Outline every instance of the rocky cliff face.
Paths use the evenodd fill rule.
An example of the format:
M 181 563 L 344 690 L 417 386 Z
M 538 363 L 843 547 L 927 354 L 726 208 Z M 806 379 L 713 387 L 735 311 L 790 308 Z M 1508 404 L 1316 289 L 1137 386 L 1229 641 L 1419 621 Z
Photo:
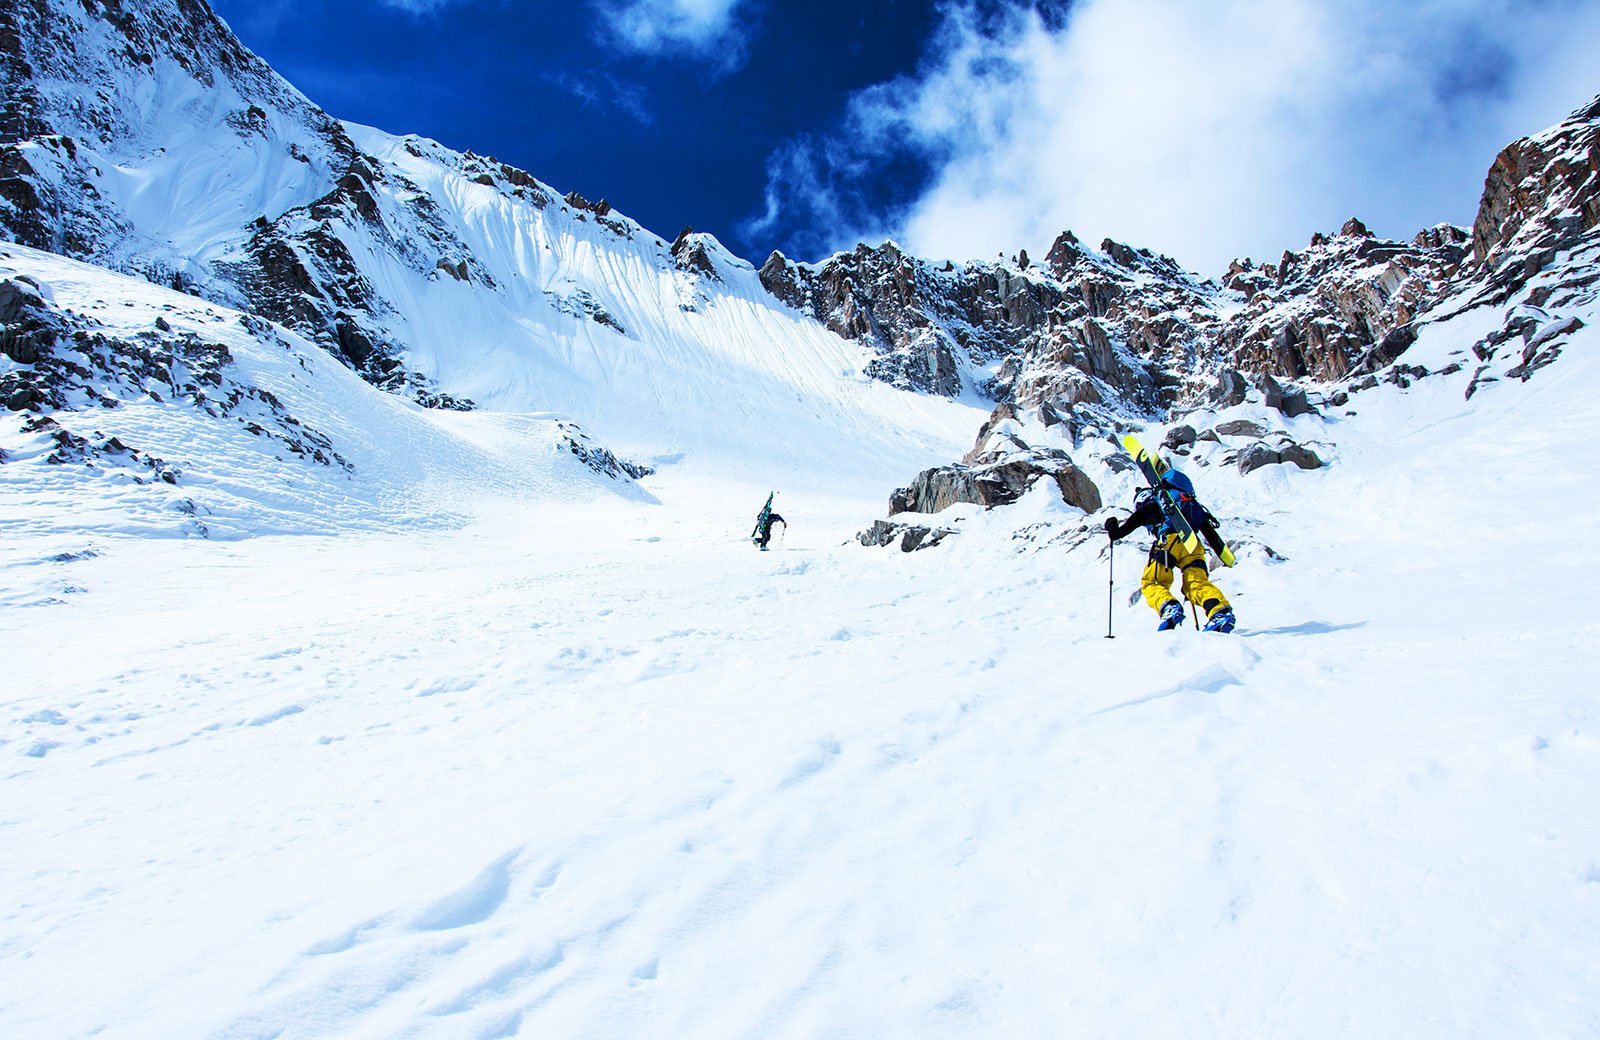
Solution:
M 1584 245 L 1600 222 L 1600 101 L 1599 97 L 1560 125 L 1508 145 L 1495 160 L 1488 173 L 1479 212 L 1472 230 L 1472 255 L 1476 270 L 1488 279 L 1495 291 L 1510 294 L 1564 252 Z
M 913 390 L 952 396 L 968 391 L 992 392 L 994 382 L 986 369 L 1029 347 L 1041 349 L 1054 340 L 1055 316 L 1061 312 L 1066 296 L 1063 286 L 1032 273 L 1025 258 L 1009 263 L 935 264 L 903 253 L 893 242 L 874 248 L 861 246 L 816 265 L 796 264 L 774 251 L 760 270 L 762 282 L 775 296 L 820 321 L 840 336 L 862 342 L 870 351 L 865 371 L 875 378 Z M 1138 371 L 1118 373 L 1124 383 L 1138 382 Z M 1109 356 L 1098 359 L 1113 367 L 1118 360 Z
M 768 291 L 870 349 L 869 374 L 926 392 L 952 394 L 973 389 L 1025 409 L 1047 404 L 1064 413 L 1089 409 L 1155 417 L 1205 404 L 1236 404 L 1254 387 L 1276 405 L 1305 399 L 1292 381 L 1337 385 L 1335 396 L 1356 392 L 1405 353 L 1424 326 L 1472 308 L 1521 300 L 1526 308 L 1479 345 L 1480 362 L 1512 338 L 1544 344 L 1569 322 L 1560 315 L 1593 286 L 1593 262 L 1585 257 L 1600 222 L 1600 98 L 1558 126 L 1510 145 L 1494 160 L 1472 230 L 1445 224 L 1422 230 L 1407 243 L 1377 238 L 1357 219 L 1272 263 L 1236 260 L 1219 282 L 1201 278 L 1160 255 L 1107 240 L 1096 251 L 1064 232 L 1040 265 L 1026 257 L 939 267 L 906 255 L 892 244 L 842 253 L 816 264 L 797 264 L 774 252 L 760 271 Z M 1434 307 L 1459 297 L 1462 303 L 1432 314 Z
M 122 471 L 136 485 L 158 480 L 170 485 L 182 485 L 182 469 L 120 437 L 77 433 L 55 418 L 71 411 L 86 420 L 70 424 L 83 429 L 97 421 L 94 414 L 148 402 L 188 408 L 268 442 L 262 454 L 289 456 L 352 473 L 353 468 L 325 434 L 293 416 L 274 393 L 256 382 L 221 339 L 203 337 L 191 329 L 176 329 L 163 316 L 133 335 L 57 304 L 48 286 L 26 276 L 0 280 L 0 356 L 14 363 L 0 378 L 0 402 L 13 411 L 29 413 L 20 429 L 47 438 L 48 463 L 81 465 L 92 471 Z M 239 318 L 242 332 L 285 353 L 293 352 L 270 324 L 249 314 Z
M 1353 218 L 1335 235 L 1317 235 L 1304 251 L 1286 251 L 1276 264 L 1236 261 L 1219 284 L 1185 271 L 1169 258 L 1107 240 L 1095 251 L 1068 232 L 1059 237 L 1041 265 L 1026 258 L 938 267 L 905 254 L 892 243 L 874 249 L 863 246 L 814 265 L 796 264 L 775 252 L 761 270 L 763 284 L 779 298 L 870 349 L 869 374 L 912 389 L 950 395 L 971 389 L 1028 408 L 1047 401 L 1060 409 L 1100 403 L 1116 410 L 1152 413 L 1217 396 L 1231 372 L 1284 379 L 1337 380 L 1363 367 L 1380 347 L 1438 298 L 1466 254 L 1467 231 L 1446 224 L 1420 233 L 1409 243 L 1381 240 Z
M 1577 312 L 1589 312 L 1600 293 L 1600 101 L 1600 96 L 1559 125 L 1511 144 L 1493 161 L 1472 235 L 1472 256 L 1452 288 L 1460 300 L 1433 319 L 1442 320 L 1470 311 L 1487 310 L 1499 320 L 1472 348 L 1474 374 L 1467 395 L 1506 378 L 1526 381 L 1560 356 L 1570 335 L 1585 324 Z
M 1268 466 L 1320 469 L 1331 445 L 1298 443 L 1285 432 L 1240 419 L 1216 422 L 1217 411 L 1244 405 L 1287 419 L 1350 405 L 1354 396 L 1374 387 L 1462 373 L 1467 398 L 1502 380 L 1528 380 L 1556 360 L 1600 298 L 1600 98 L 1557 126 L 1510 145 L 1493 161 L 1473 231 L 1441 224 L 1404 243 L 1377 239 L 1358 219 L 1269 265 L 1237 260 L 1218 285 L 1189 275 L 1165 258 L 1107 241 L 1092 251 L 1066 233 L 1039 268 L 1015 260 L 1009 277 L 1028 283 L 1027 298 L 1046 301 L 1041 313 L 1015 325 L 1010 347 L 992 345 L 983 358 L 1003 357 L 989 386 L 1001 399 L 973 454 L 959 463 L 926 471 L 891 496 L 890 513 L 936 511 L 960 501 L 988 506 L 1012 501 L 1043 472 L 1071 467 L 1080 449 L 1114 471 L 1105 435 L 1131 419 L 1170 419 L 1193 413 L 1200 426 L 1173 426 L 1163 447 L 1202 466 L 1227 465 L 1243 476 Z M 799 269 L 774 255 L 762 273 L 770 289 L 793 302 L 815 306 L 820 285 L 836 316 L 845 306 L 879 314 L 871 280 L 852 276 L 866 265 L 861 250 Z M 1477 342 L 1417 359 L 1406 354 L 1428 331 L 1469 314 Z M 903 277 L 899 285 L 938 289 L 960 300 L 982 296 L 983 278 L 1004 264 L 970 265 L 941 282 Z M 943 302 L 907 297 L 902 287 L 885 313 L 894 316 L 936 314 Z M 889 335 L 907 367 L 917 366 L 909 337 Z M 1063 484 L 1062 499 L 1092 512 L 1099 496 L 1076 501 Z M 1022 430 L 1054 440 L 1055 446 L 1030 446 Z

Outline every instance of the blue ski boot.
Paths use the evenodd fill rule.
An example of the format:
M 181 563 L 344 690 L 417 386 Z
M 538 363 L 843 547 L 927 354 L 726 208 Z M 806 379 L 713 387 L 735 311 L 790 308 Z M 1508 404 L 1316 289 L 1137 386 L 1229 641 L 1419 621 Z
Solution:
M 1230 607 L 1223 607 L 1212 615 L 1204 627 L 1205 631 L 1211 632 L 1228 633 L 1234 630 L 1236 623 L 1235 616 Z
M 1170 630 L 1182 624 L 1185 616 L 1185 610 L 1177 600 L 1171 600 L 1162 607 L 1157 631 L 1165 631 Z

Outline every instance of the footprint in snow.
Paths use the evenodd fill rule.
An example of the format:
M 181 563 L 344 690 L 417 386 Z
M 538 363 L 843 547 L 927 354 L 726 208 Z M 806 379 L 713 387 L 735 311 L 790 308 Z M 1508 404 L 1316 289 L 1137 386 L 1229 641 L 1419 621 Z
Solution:
M 443 693 L 459 693 L 468 691 L 475 687 L 479 681 L 480 676 L 443 677 L 435 681 L 416 695 L 420 698 L 433 696 Z
M 314 944 L 305 951 L 307 956 L 324 956 L 344 952 L 354 947 L 359 940 L 361 933 L 369 929 L 373 924 L 368 924 L 354 927 L 338 935 Z
M 1214 665 L 1169 688 L 1090 712 L 1092 716 L 1146 704 L 1185 693 L 1216 694 L 1230 686 L 1244 684 L 1233 672 L 1219 665 Z
M 440 1017 L 464 1013 L 490 1001 L 503 997 L 518 986 L 557 967 L 565 961 L 565 946 L 557 942 L 548 953 L 539 958 L 521 957 L 493 971 L 479 981 L 463 988 L 446 1002 L 432 1008 L 428 1013 Z
M 523 851 L 519 848 L 507 853 L 488 865 L 471 881 L 461 888 L 445 896 L 423 911 L 414 924 L 419 931 L 440 931 L 458 928 L 482 922 L 495 913 L 505 901 L 509 893 L 511 864 Z
M 841 745 L 832 739 L 817 740 L 816 750 L 799 762 L 779 784 L 778 789 L 783 790 L 797 785 L 819 773 L 841 753 Z
M 554 885 L 559 878 L 564 866 L 560 861 L 551 863 L 535 882 L 533 896 L 537 898 Z
M 290 704 L 249 721 L 247 725 L 253 727 L 260 727 L 289 716 L 301 713 L 305 710 L 301 705 Z

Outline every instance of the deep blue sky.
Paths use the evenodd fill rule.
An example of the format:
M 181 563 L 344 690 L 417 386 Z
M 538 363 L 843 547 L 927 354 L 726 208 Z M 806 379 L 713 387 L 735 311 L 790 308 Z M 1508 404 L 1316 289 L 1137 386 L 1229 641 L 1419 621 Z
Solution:
M 560 189 L 606 200 L 669 240 L 685 224 L 715 234 L 735 252 L 759 261 L 807 230 L 778 223 L 750 241 L 740 228 L 763 212 L 768 158 L 788 140 L 837 125 L 850 93 L 913 69 L 936 19 L 932 3 L 921 0 L 769 0 L 736 8 L 738 32 L 720 43 L 724 53 L 643 53 L 617 44 L 589 0 L 543 3 L 472 0 L 418 15 L 375 0 L 211 0 L 245 44 L 332 115 L 394 132 L 422 134 L 455 149 L 496 156 Z M 915 190 L 926 172 L 902 158 L 865 182 L 885 206 Z
M 1153 248 L 1204 274 L 1220 275 L 1233 257 L 1274 258 L 1357 215 L 1381 236 L 1404 239 L 1440 221 L 1471 225 L 1489 164 L 1507 142 L 1550 125 L 1594 97 L 1600 0 L 1449 0 L 1403 5 L 1385 0 L 855 0 L 212 0 L 247 44 L 334 116 L 498 157 L 561 189 L 603 199 L 666 238 L 690 224 L 759 264 L 774 247 L 801 261 L 888 236 L 933 261 L 1044 252 L 1062 230 Z

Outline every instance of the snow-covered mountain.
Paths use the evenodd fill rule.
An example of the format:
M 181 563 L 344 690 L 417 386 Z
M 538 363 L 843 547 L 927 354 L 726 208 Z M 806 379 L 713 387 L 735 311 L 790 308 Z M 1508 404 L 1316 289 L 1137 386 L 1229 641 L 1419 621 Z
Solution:
M 704 235 L 669 244 L 606 206 L 559 193 L 503 163 L 333 120 L 246 52 L 204 3 L 148 0 L 111 4 L 32 0 L 0 15 L 8 105 L 0 156 L 8 175 L 0 186 L 0 236 L 164 284 L 275 321 L 341 357 L 370 381 L 437 407 L 481 406 L 579 416 L 600 436 L 626 450 L 672 454 L 705 434 L 704 413 L 719 413 L 725 439 L 767 439 L 789 427 L 795 394 L 775 390 L 761 403 L 735 400 L 728 371 L 758 369 L 787 384 L 854 376 L 856 349 L 772 301 L 751 269 Z
M 373 384 L 445 411 L 471 406 L 533 414 L 566 424 L 561 439 L 621 478 L 685 456 L 709 468 L 745 466 L 754 447 L 770 480 L 829 461 L 842 484 L 879 479 L 879 459 L 929 462 L 958 445 L 978 418 L 971 406 L 895 391 L 862 375 L 858 348 L 771 298 L 753 269 L 707 236 L 687 235 L 671 245 L 601 204 L 556 191 L 501 163 L 330 119 L 246 50 L 203 3 L 145 0 L 109 4 L 33 0 L 0 13 L 0 64 L 8 106 L 0 139 L 0 236 L 181 291 L 248 318 L 255 333 L 325 349 Z M 41 369 L 34 347 L 9 356 L 4 391 L 19 415 L 64 403 L 61 375 L 105 367 L 65 348 Z M 98 335 L 111 355 L 136 356 L 165 332 L 150 326 L 161 310 L 138 303 L 108 323 L 95 308 L 50 320 L 52 344 Z M 26 248 L 10 255 L 12 272 L 37 283 L 46 308 L 59 265 L 39 268 Z M 148 381 L 96 387 L 101 403 L 143 400 Z M 63 415 L 62 430 L 84 439 L 111 424 L 96 413 L 85 428 Z M 124 287 L 89 290 L 94 298 L 150 299 Z M 207 460 L 190 457 L 179 469 L 198 474 Z M 184 395 L 161 383 L 164 404 Z M 364 482 L 371 467 L 354 465 L 354 482 Z M 327 449 L 352 455 L 336 436 Z M 8 441 L 17 459 L 30 451 Z
M 1512 254 L 1525 266 L 1552 249 L 1501 225 L 1554 200 L 1561 175 L 1549 173 L 1537 200 L 1507 195 L 1539 159 L 1500 157 L 1472 234 L 1442 224 L 1405 243 L 1377 240 L 1356 220 L 1269 265 L 1239 260 L 1217 281 L 1181 270 L 1169 258 L 1109 241 L 1094 251 L 1065 231 L 1046 257 L 934 265 L 885 244 L 802 265 L 774 253 L 756 274 L 708 237 L 685 234 L 670 244 L 607 206 L 556 190 L 493 159 L 337 122 L 252 56 L 202 2 L 31 0 L 0 14 L 0 75 L 9 88 L 0 127 L 0 236 L 162 282 L 283 324 L 342 357 L 372 382 L 432 405 L 548 410 L 581 418 L 606 442 L 647 454 L 691 407 L 662 408 L 652 397 L 663 365 L 703 364 L 699 405 L 714 410 L 731 389 L 708 375 L 726 364 L 782 369 L 795 352 L 828 356 L 821 364 L 926 393 L 1058 409 L 1104 404 L 1104 415 L 1157 417 L 1172 409 L 1238 398 L 1240 377 L 1325 381 L 1367 375 L 1393 361 L 1415 335 L 1418 316 Z M 1593 221 L 1580 199 L 1561 233 L 1580 236 Z M 858 345 L 859 358 L 820 335 L 822 327 Z
M 1063 235 L 1047 257 L 933 265 L 885 244 L 801 265 L 775 255 L 758 269 L 692 232 L 669 243 L 609 209 L 489 159 L 332 120 L 247 52 L 200 0 L 21 0 L 0 11 L 0 356 L 0 624 L 10 636 L 0 718 L 0 1033 L 7 1037 L 1057 1037 L 1454 1038 L 1599 1035 L 1600 819 L 1591 809 L 1600 753 L 1590 665 L 1600 634 L 1574 549 L 1600 537 L 1591 473 L 1572 454 L 1591 437 L 1600 377 L 1600 101 L 1501 153 L 1471 231 L 1443 224 L 1406 243 L 1377 240 L 1354 221 L 1269 265 L 1243 262 L 1211 281 L 1151 252 Z M 1142 483 L 1112 436 L 1130 428 L 1185 466 L 1241 559 L 1215 576 L 1240 612 L 1237 633 L 1158 632 L 1136 589 L 1142 547 L 1109 548 L 1098 524 Z M 766 555 L 746 541 L 753 514 L 772 487 L 787 523 Z

